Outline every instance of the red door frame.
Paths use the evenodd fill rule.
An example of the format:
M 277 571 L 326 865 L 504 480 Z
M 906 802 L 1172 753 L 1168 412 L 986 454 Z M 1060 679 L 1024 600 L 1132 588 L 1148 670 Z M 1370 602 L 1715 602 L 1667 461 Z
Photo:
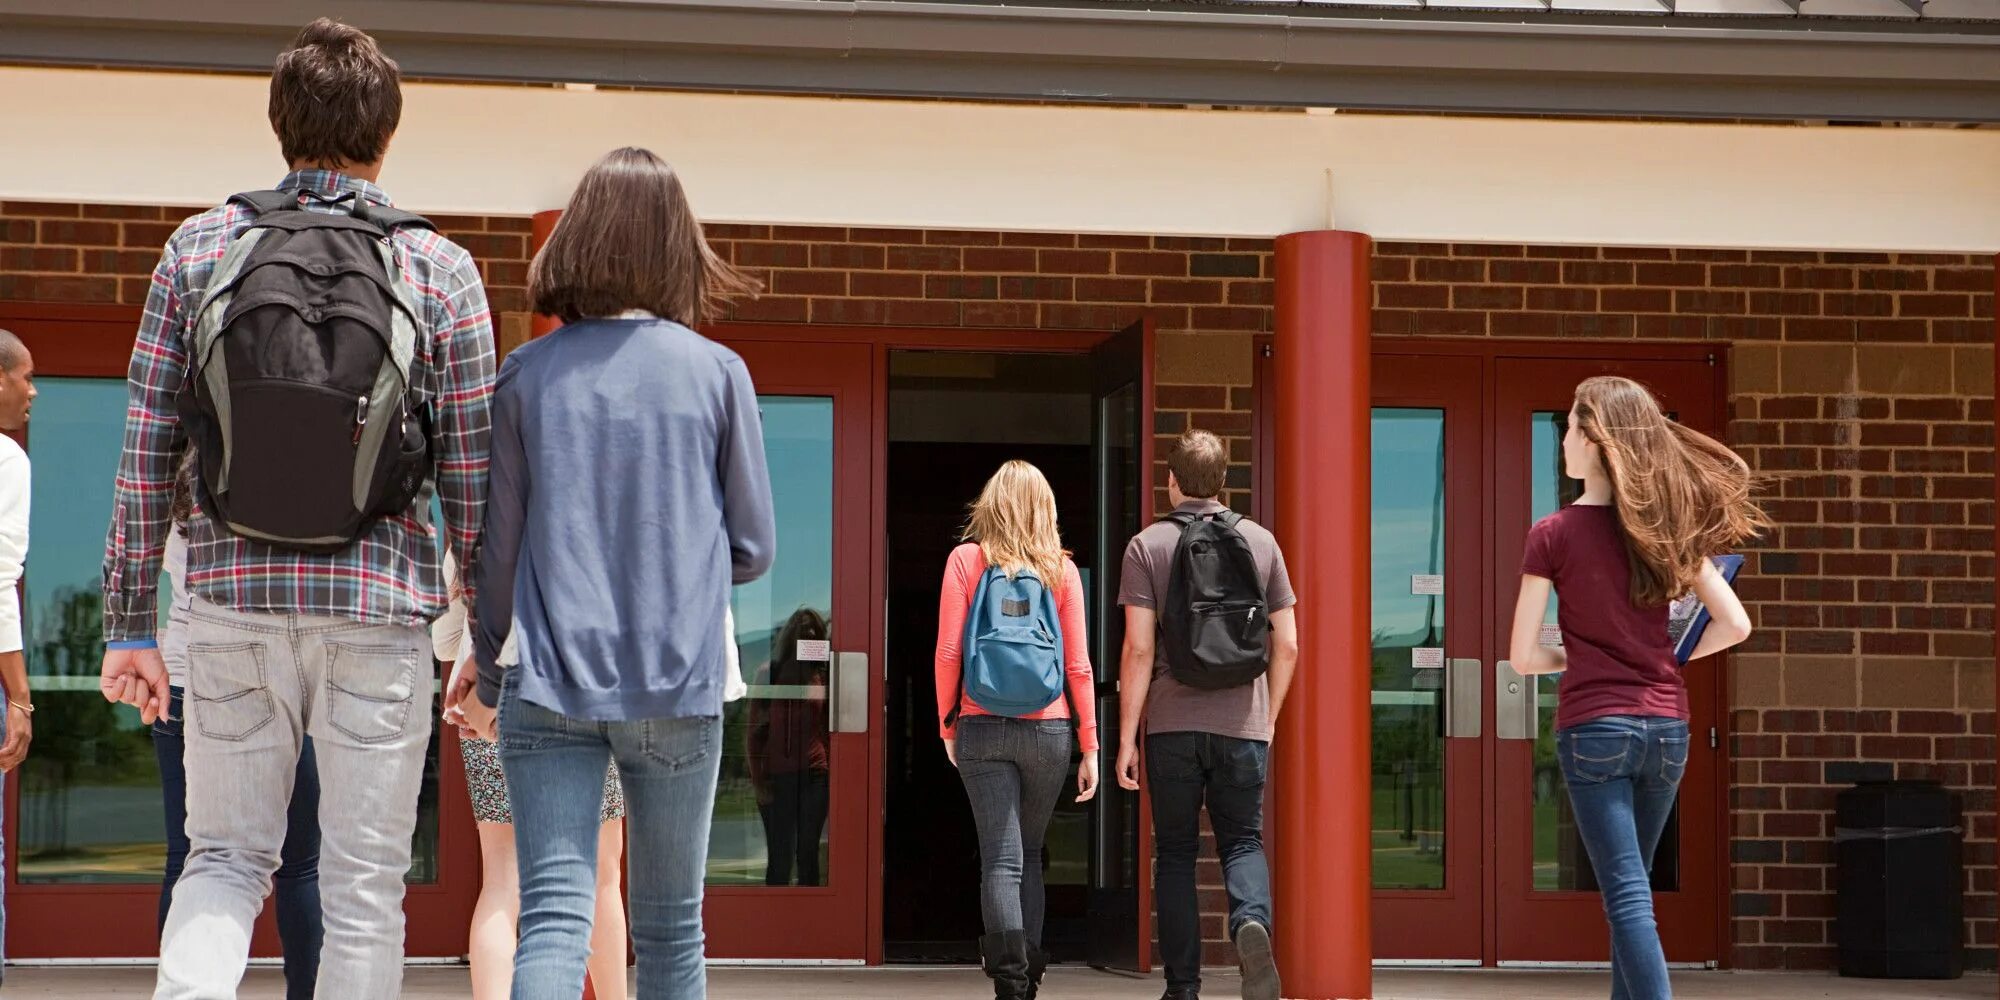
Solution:
M 102 942 L 153 942 L 158 893 L 156 885 L 131 883 L 110 885 L 17 883 L 19 782 L 8 781 L 5 800 L 7 901 L 15 916 L 10 928 L 10 955 L 22 958 L 144 957 L 154 951 L 150 944 L 121 955 L 102 955 Z M 477 839 L 456 739 L 445 733 L 440 739 L 438 878 L 434 883 L 406 887 L 407 954 L 413 957 L 460 957 L 466 953 L 470 920 L 480 878 Z M 24 303 L 0 303 L 0 326 L 18 334 L 34 356 L 37 377 L 125 378 L 142 310 L 137 307 Z M 253 956 L 268 957 L 279 955 L 274 919 L 267 907 L 253 941 Z M 57 906 L 63 919 L 35 920 L 29 917 L 39 905 Z M 75 927 L 105 928 L 107 933 L 78 935 Z
M 1703 362 L 1711 367 L 1714 409 L 1708 425 L 1718 432 L 1726 426 L 1729 409 L 1727 377 L 1730 349 L 1727 343 L 1645 342 L 1392 338 L 1376 337 L 1372 347 L 1377 356 L 1476 357 L 1489 365 L 1502 358 L 1603 361 L 1614 370 L 1619 363 L 1641 361 Z M 1728 935 L 1731 865 L 1728 860 L 1731 721 L 1727 691 L 1726 653 L 1713 669 L 1713 704 L 1719 746 L 1715 750 L 1710 806 L 1715 817 L 1710 878 L 1715 900 L 1713 916 L 1714 953 L 1721 967 L 1730 967 L 1733 957 Z M 1270 335 L 1256 336 L 1253 393 L 1253 516 L 1269 527 L 1275 520 L 1276 413 Z M 1485 956 L 1490 963 L 1499 955 L 1495 906 L 1488 904 L 1482 917 Z M 1496 601 L 1485 601 L 1485 634 L 1495 636 L 1500 614 Z M 1491 844 L 1497 832 L 1496 810 L 1486 807 L 1482 843 Z M 1493 508 L 1487 504 L 1482 514 L 1485 551 L 1492 552 Z M 1491 684 L 1483 684 L 1486 706 L 1483 731 L 1493 733 Z M 1489 899 L 1498 901 L 1497 873 L 1489 870 L 1482 877 Z M 1683 879 L 1704 877 L 1701 872 L 1683 868 Z M 1485 786 L 1496 788 L 1490 764 Z
M 716 340 L 740 349 L 761 343 L 814 343 L 865 344 L 873 348 L 872 471 L 868 507 L 871 512 L 869 570 L 869 653 L 872 678 L 879 678 L 886 654 L 885 621 L 879 611 L 886 603 L 886 505 L 872 501 L 887 492 L 888 410 L 888 360 L 891 351 L 906 350 L 1086 354 L 1118 331 L 1047 331 L 1022 329 L 902 328 L 784 324 L 719 323 L 702 331 Z M 868 814 L 874 826 L 867 840 L 867 963 L 879 966 L 884 960 L 882 879 L 886 862 L 880 830 L 886 808 L 886 789 L 878 777 L 886 773 L 887 700 L 871 691 L 868 743 Z M 1151 916 L 1151 884 L 1149 867 L 1140 871 L 1140 915 L 1137 936 L 1143 969 L 1150 966 Z M 1139 809 L 1141 850 L 1150 851 L 1150 818 L 1142 799 Z M 1142 434 L 1143 456 L 1150 469 L 1152 436 Z M 1154 401 L 1150 394 L 1144 401 L 1149 426 Z

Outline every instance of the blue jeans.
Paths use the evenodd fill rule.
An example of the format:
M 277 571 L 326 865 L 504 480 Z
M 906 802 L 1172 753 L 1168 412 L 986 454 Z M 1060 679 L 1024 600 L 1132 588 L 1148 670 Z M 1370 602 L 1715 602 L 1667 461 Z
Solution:
M 1199 989 L 1202 945 L 1196 865 L 1200 842 L 1200 815 L 1205 803 L 1216 839 L 1229 906 L 1226 928 L 1231 939 L 1250 920 L 1271 928 L 1271 881 L 1261 833 L 1269 744 L 1200 732 L 1173 732 L 1147 736 L 1145 757 L 1156 844 L 1155 881 L 1158 938 L 1168 987 Z
M 1673 808 L 1691 748 L 1687 722 L 1674 718 L 1613 716 L 1596 718 L 1557 733 L 1557 754 L 1573 807 L 1576 826 L 1590 858 L 1611 928 L 1612 1000 L 1669 1000 L 1672 991 L 1654 913 L 1649 868 Z
M 288 1000 L 312 1000 L 323 934 L 319 889 L 319 797 L 318 776 L 311 739 L 304 740 L 289 806 L 280 866 L 274 877 L 276 916 L 282 948 Z M 187 829 L 183 688 L 173 687 L 169 714 L 153 723 L 152 738 L 161 779 L 166 828 L 166 862 L 158 909 L 158 926 L 164 929 L 175 889 L 191 849 Z
M 707 996 L 702 909 L 709 834 L 719 772 L 722 722 L 717 716 L 604 722 L 570 718 L 522 699 L 517 669 L 504 676 L 498 709 L 500 756 L 513 813 L 521 899 L 512 994 L 515 1000 L 538 1000 L 579 994 L 584 980 L 596 897 L 596 855 L 607 760 L 616 762 L 627 799 L 630 927 L 638 962 L 638 1000 L 702 1000 Z
M 957 722 L 957 766 L 973 812 L 979 842 L 982 922 L 987 935 L 1021 929 L 1031 947 L 1041 948 L 1045 920 L 1044 849 L 1046 833 L 1069 772 L 1073 742 L 1069 720 L 1033 720 L 973 714 Z

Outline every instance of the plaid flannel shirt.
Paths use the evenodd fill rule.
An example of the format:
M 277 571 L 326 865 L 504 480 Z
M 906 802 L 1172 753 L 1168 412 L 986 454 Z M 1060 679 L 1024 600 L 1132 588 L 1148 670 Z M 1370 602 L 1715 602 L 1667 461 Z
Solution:
M 441 501 L 445 532 L 462 565 L 470 562 L 484 518 L 495 351 L 489 308 L 476 264 L 466 251 L 433 232 L 405 228 L 394 235 L 398 261 L 423 307 L 427 338 L 419 338 L 411 384 L 418 403 L 430 403 L 434 414 L 435 475 L 406 514 L 381 519 L 348 549 L 329 555 L 302 554 L 234 536 L 197 512 L 189 526 L 187 589 L 207 601 L 244 612 L 319 614 L 371 624 L 424 625 L 446 609 L 447 592 L 429 514 L 434 496 Z M 153 638 L 157 620 L 157 583 L 169 524 L 176 455 L 185 439 L 178 426 L 176 396 L 186 377 L 191 320 L 227 247 L 252 221 L 250 209 L 227 204 L 186 220 L 168 242 L 152 283 L 131 361 L 126 429 L 103 571 L 105 639 L 127 644 Z M 387 207 L 390 198 L 374 184 L 325 170 L 302 170 L 288 175 L 278 188 L 299 192 L 308 210 L 347 213 L 358 198 Z

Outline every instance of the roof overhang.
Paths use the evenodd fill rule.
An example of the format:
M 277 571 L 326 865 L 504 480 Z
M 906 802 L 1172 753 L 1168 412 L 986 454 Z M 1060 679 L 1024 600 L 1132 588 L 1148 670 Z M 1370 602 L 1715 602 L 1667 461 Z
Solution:
M 1301 106 L 1453 112 L 1772 119 L 2000 122 L 2000 22 L 1851 20 L 1360 9 L 1295 4 L 1110 6 L 1084 4 L 1019 6 L 878 0 L 346 0 L 337 12 L 380 37 L 410 76 L 446 79 L 1014 100 Z M 264 72 L 298 26 L 328 10 L 323 0 L 0 0 L 0 62 Z

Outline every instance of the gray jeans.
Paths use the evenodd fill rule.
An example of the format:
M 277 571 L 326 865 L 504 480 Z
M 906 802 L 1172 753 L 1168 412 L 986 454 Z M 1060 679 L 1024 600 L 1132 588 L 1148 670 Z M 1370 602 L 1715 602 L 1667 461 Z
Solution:
M 973 810 L 981 859 L 981 913 L 986 934 L 1021 929 L 1032 946 L 1041 944 L 1045 910 L 1042 858 L 1045 836 L 1072 760 L 1071 726 L 1067 720 L 1040 721 L 990 716 L 970 716 L 960 719 L 956 728 L 958 768 Z
M 428 637 L 416 627 L 374 626 L 316 616 L 241 613 L 198 601 L 189 615 L 189 679 L 186 702 L 187 833 L 192 847 L 164 929 L 155 1000 L 224 1000 L 235 997 L 247 962 L 252 930 L 280 860 L 296 767 L 305 735 L 313 737 L 321 782 L 321 896 L 325 927 L 316 995 L 390 1000 L 400 995 L 404 936 L 403 898 L 431 720 L 434 672 Z

